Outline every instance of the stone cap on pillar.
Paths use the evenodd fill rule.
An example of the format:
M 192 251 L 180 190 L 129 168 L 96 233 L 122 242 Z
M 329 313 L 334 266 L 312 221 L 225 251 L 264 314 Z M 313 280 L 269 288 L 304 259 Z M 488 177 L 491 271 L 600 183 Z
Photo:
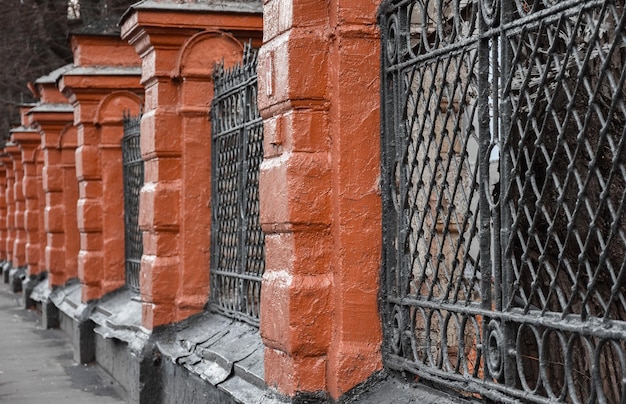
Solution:
M 128 108 L 130 104 L 138 109 L 141 103 L 144 90 L 140 82 L 141 72 L 141 60 L 132 47 L 118 36 L 105 32 L 94 33 L 88 30 L 87 32 L 74 33 L 71 38 L 74 58 L 74 66 L 63 73 L 58 81 L 58 87 L 74 108 L 74 124 L 85 123 L 101 124 L 105 122 L 121 122 L 122 112 L 117 110 L 121 108 Z M 106 114 L 110 112 L 115 113 L 115 118 Z
M 73 64 L 68 64 L 54 70 L 46 75 L 39 77 L 35 82 L 32 91 L 37 98 L 38 96 L 40 103 L 68 103 L 67 99 L 58 91 L 57 83 L 61 76 L 74 67 Z
M 36 105 L 36 103 L 23 103 L 18 106 L 18 108 L 20 116 L 20 124 L 23 128 L 24 127 L 28 126 L 28 120 L 26 114 L 28 111 Z
M 131 44 L 135 46 L 140 55 L 151 46 L 179 44 L 196 32 L 207 30 L 217 30 L 230 33 L 243 42 L 252 40 L 254 46 L 258 48 L 262 44 L 263 16 L 263 2 L 259 0 L 223 0 L 219 1 L 207 0 L 182 1 L 178 0 L 144 0 L 130 6 L 120 20 L 121 36 Z
M 66 124 L 73 121 L 73 108 L 69 103 L 67 98 L 59 91 L 57 83 L 62 76 L 74 67 L 72 64 L 68 64 L 54 70 L 51 72 L 38 78 L 32 87 L 29 83 L 29 87 L 34 96 L 39 98 L 39 102 L 26 113 L 28 125 L 39 129 L 43 126 L 48 125 L 53 125 Z
M 82 91 L 93 94 L 97 97 L 116 91 L 136 90 L 141 88 L 138 78 L 141 73 L 141 60 L 132 47 L 119 37 L 119 29 L 116 25 L 114 20 L 104 19 L 71 34 L 71 40 L 74 62 L 73 66 L 64 70 L 57 80 L 58 87 L 65 96 L 73 105 L 76 100 L 71 98 L 78 92 Z
M 41 140 L 49 146 L 54 145 L 60 147 L 60 140 L 50 134 L 57 133 L 66 132 L 68 127 L 73 125 L 74 109 L 69 103 L 68 99 L 61 93 L 58 87 L 58 82 L 62 76 L 74 68 L 73 64 L 67 64 L 49 73 L 38 78 L 31 89 L 34 95 L 39 98 L 39 103 L 27 112 L 29 126 L 39 129 L 42 134 L 48 134 Z M 74 139 L 71 143 L 75 143 Z
M 40 145 L 41 139 L 39 131 L 31 127 L 19 127 L 11 130 L 11 139 L 15 144 L 19 146 L 21 150 L 28 150 L 29 154 Z
M 34 103 L 27 104 L 20 105 L 20 110 L 22 125 L 10 130 L 10 139 L 21 147 L 26 147 L 30 149 L 36 148 L 41 142 L 41 138 L 38 130 L 31 125 L 29 121 L 29 112 L 38 104 Z
M 76 67 L 65 73 L 59 83 L 59 87 L 64 94 L 69 98 L 68 94 L 66 94 L 66 88 L 71 87 L 74 91 L 82 89 L 92 92 L 98 92 L 98 90 L 106 92 L 127 90 L 140 88 L 138 78 L 141 74 L 141 66 L 131 67 L 92 66 L 88 67 Z
M 19 152 L 19 148 L 16 143 L 12 140 L 7 140 L 7 141 L 4 145 L 4 152 L 0 158 L 9 157 L 11 157 L 13 152 L 14 153 L 17 149 Z
M 11 156 L 12 161 L 14 164 L 19 163 L 19 167 L 21 167 L 21 151 L 18 144 L 17 144 L 12 140 L 7 142 L 6 143 L 4 149 L 5 153 Z
M 41 103 L 28 111 L 29 123 L 31 126 L 41 128 L 47 125 L 64 125 L 73 122 L 73 107 L 67 103 Z
M 84 66 L 141 66 L 141 60 L 132 47 L 128 46 L 127 42 L 122 40 L 119 35 L 119 28 L 115 27 L 115 31 L 111 32 L 106 28 L 100 26 L 100 31 L 95 29 L 89 30 L 84 30 L 72 33 L 70 39 L 75 67 Z
M 122 67 L 110 66 L 89 66 L 85 67 L 79 66 L 80 67 L 75 67 L 64 74 L 63 77 L 72 76 L 130 76 L 137 75 L 141 73 L 141 67 L 139 66 Z
M 73 112 L 72 106 L 67 103 L 41 103 L 29 110 L 27 114 L 42 113 L 62 113 Z
M 130 6 L 123 16 L 122 21 L 135 10 L 149 9 L 154 10 L 166 10 L 171 11 L 176 10 L 180 11 L 215 12 L 257 13 L 263 13 L 263 4 L 262 0 L 224 0 L 217 2 L 213 0 L 196 0 L 192 1 L 166 0 L 143 0 Z
M 61 76 L 67 71 L 74 67 L 74 65 L 70 63 L 56 69 L 45 75 L 39 77 L 35 82 L 35 84 L 42 84 L 40 85 L 51 84 L 56 85 L 56 83 Z
M 11 163 L 11 155 L 3 150 L 1 151 L 0 152 L 0 163 L 4 166 L 6 167 L 7 164 Z M 9 145 L 9 142 L 6 143 L 5 147 Z
M 141 66 L 131 66 L 127 67 L 119 66 L 90 66 L 84 67 L 80 66 L 67 71 L 62 77 L 59 82 L 59 88 L 68 99 L 75 104 L 77 94 L 91 94 L 99 101 L 104 94 L 110 94 L 111 92 L 134 91 L 143 90 L 139 79 L 141 75 Z

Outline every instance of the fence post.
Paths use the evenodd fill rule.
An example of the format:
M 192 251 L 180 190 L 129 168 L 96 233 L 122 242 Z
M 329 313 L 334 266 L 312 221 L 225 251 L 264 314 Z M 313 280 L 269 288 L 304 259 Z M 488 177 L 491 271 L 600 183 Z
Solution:
M 8 230 L 6 222 L 7 214 L 8 214 L 7 210 L 6 187 L 8 170 L 4 163 L 4 158 L 0 153 L 0 276 L 2 272 L 2 268 L 8 260 L 8 255 L 6 249 L 6 241 Z
M 146 93 L 145 111 L 142 120 L 142 153 L 145 159 L 146 176 L 140 197 L 142 208 L 140 223 L 144 237 L 141 293 L 143 305 L 143 326 L 150 329 L 157 326 L 179 321 L 203 310 L 209 295 L 210 228 L 210 123 L 208 119 L 208 110 L 213 94 L 211 75 L 214 65 L 223 59 L 229 66 L 240 60 L 243 47 L 240 40 L 252 39 L 258 44 L 261 33 L 261 16 L 257 13 L 215 12 L 210 5 L 198 5 L 192 12 L 183 5 L 179 7 L 153 9 L 139 4 L 131 8 L 122 22 L 122 37 L 130 43 L 143 58 L 142 80 Z M 237 36 L 228 34 L 231 29 Z
M 38 168 L 41 164 L 41 153 L 40 149 L 41 137 L 37 130 L 29 128 L 24 128 L 20 130 L 14 129 L 12 133 L 13 139 L 20 146 L 24 174 L 22 188 L 25 203 L 24 208 L 24 228 L 26 241 L 25 248 L 25 262 L 27 269 L 23 283 L 23 300 L 25 308 L 33 307 L 34 303 L 30 298 L 30 294 L 38 281 L 38 277 L 43 269 L 39 267 L 40 242 L 39 233 L 39 216 L 44 213 L 39 211 L 39 188 L 41 184 L 41 179 L 37 177 Z
M 3 283 L 9 283 L 9 275 L 12 267 L 13 255 L 13 251 L 12 246 L 15 235 L 14 216 L 15 204 L 13 186 L 15 180 L 15 176 L 13 162 L 11 155 L 8 152 L 5 144 L 0 160 L 5 168 L 6 172 L 6 182 L 4 191 L 6 202 L 6 215 L 4 218 L 4 223 L 6 227 L 6 235 L 4 239 L 4 243 L 2 247 L 6 254 L 6 261 L 2 268 Z
M 289 396 L 317 392 L 337 398 L 381 368 L 380 347 L 381 331 L 377 300 L 381 249 L 379 177 L 379 40 L 375 23 L 377 2 L 355 2 L 335 0 L 328 3 L 297 0 L 270 0 L 264 4 L 265 38 L 259 56 L 259 104 L 265 123 L 264 160 L 261 167 L 260 191 L 262 224 L 266 237 L 266 269 L 262 288 L 261 331 L 265 347 L 266 382 Z
M 77 257 L 79 249 L 79 238 L 76 220 L 76 210 L 78 187 L 75 170 L 76 128 L 73 124 L 73 108 L 56 87 L 56 80 L 62 72 L 66 71 L 70 67 L 66 66 L 46 76 L 39 79 L 35 83 L 41 96 L 39 104 L 29 111 L 31 123 L 39 128 L 42 138 L 42 151 L 44 162 L 42 173 L 42 184 L 44 195 L 43 225 L 40 229 L 44 235 L 44 249 L 40 253 L 44 259 L 44 269 L 48 271 L 49 287 L 61 286 L 71 279 L 77 277 Z
M 101 298 L 105 294 L 122 287 L 125 283 L 124 270 L 123 223 L 123 191 L 121 157 L 122 119 L 125 109 L 137 114 L 142 102 L 143 88 L 140 83 L 140 60 L 129 46 L 115 35 L 96 35 L 76 33 L 72 37 L 76 67 L 63 73 L 58 86 L 74 108 L 74 121 L 77 128 L 76 170 L 78 182 L 77 222 L 80 235 L 80 250 L 78 256 L 78 273 L 82 286 L 82 301 L 86 302 Z
M 49 294 L 56 287 L 61 287 L 71 280 L 77 278 L 77 263 L 79 248 L 79 236 L 77 224 L 76 209 L 78 197 L 78 185 L 75 168 L 75 155 L 77 131 L 73 123 L 73 108 L 57 88 L 56 82 L 63 73 L 70 69 L 73 65 L 67 65 L 35 80 L 36 91 L 40 98 L 39 103 L 28 112 L 30 125 L 37 128 L 41 135 L 41 151 L 39 155 L 43 161 L 38 167 L 42 172 L 37 174 L 41 179 L 39 202 L 40 208 L 39 228 L 40 232 L 40 269 L 47 272 L 47 289 L 34 298 L 41 301 L 42 323 L 44 328 L 59 327 L 59 310 L 51 300 Z
M 11 156 L 13 165 L 14 179 L 12 186 L 12 192 L 14 199 L 14 209 L 12 219 L 15 231 L 14 236 L 10 241 L 13 244 L 8 247 L 12 249 L 12 267 L 9 273 L 9 281 L 12 292 L 17 292 L 21 291 L 21 282 L 25 274 L 25 267 L 26 263 L 25 256 L 26 237 L 24 227 L 24 208 L 25 203 L 22 184 L 23 178 L 23 166 L 21 156 L 21 152 L 17 144 L 10 142 L 5 147 L 5 151 Z

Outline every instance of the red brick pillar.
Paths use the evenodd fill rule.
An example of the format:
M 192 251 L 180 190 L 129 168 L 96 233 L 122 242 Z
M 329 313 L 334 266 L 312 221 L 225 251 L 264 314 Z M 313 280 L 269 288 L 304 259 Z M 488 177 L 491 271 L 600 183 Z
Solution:
M 38 221 L 38 242 L 39 246 L 38 259 L 39 278 L 42 279 L 46 277 L 48 272 L 45 259 L 45 251 L 47 238 L 45 228 L 45 193 L 43 187 L 43 179 L 44 157 L 43 148 L 40 144 L 40 148 L 36 154 L 37 179 Z M 44 139 L 40 139 L 41 142 Z
M 62 198 L 56 199 L 62 201 L 63 211 L 59 211 L 60 207 L 57 205 L 55 212 L 58 217 L 62 215 L 62 222 L 55 222 L 52 213 L 48 220 L 48 225 L 54 222 L 63 227 L 63 255 L 65 259 L 64 272 L 57 278 L 51 279 L 51 285 L 60 285 L 70 280 L 78 277 L 78 256 L 80 248 L 80 241 L 77 220 L 78 186 L 76 167 L 77 129 L 74 125 L 66 125 L 59 133 L 58 148 L 60 148 L 60 173 L 57 171 L 56 175 L 60 175 L 60 182 L 62 182 Z M 51 244 L 50 254 L 46 256 L 46 261 L 51 271 L 61 254 L 55 256 L 59 251 L 59 244 L 55 242 Z
M 28 268 L 27 276 L 34 277 L 40 274 L 39 261 L 40 248 L 39 229 L 39 191 L 38 187 L 41 183 L 41 178 L 38 179 L 38 156 L 40 153 L 40 147 L 41 139 L 39 133 L 33 129 L 17 129 L 12 132 L 13 141 L 20 147 L 23 170 L 22 191 L 24 198 L 24 220 L 23 224 L 26 242 L 25 249 L 25 262 Z
M 12 187 L 13 204 L 14 208 L 12 218 L 14 231 L 13 236 L 9 241 L 11 245 L 6 246 L 12 250 L 12 267 L 7 278 L 13 292 L 18 292 L 22 290 L 22 279 L 25 275 L 26 263 L 25 249 L 26 245 L 26 234 L 24 224 L 25 198 L 23 192 L 23 167 L 20 147 L 12 141 L 5 146 L 5 150 L 11 157 L 12 162 L 14 179 L 12 183 Z
M 260 14 L 239 14 L 197 9 L 189 11 L 182 5 L 173 10 L 143 8 L 139 3 L 122 23 L 122 36 L 132 44 L 143 60 L 142 81 L 146 90 L 146 105 L 141 128 L 141 147 L 145 162 L 145 183 L 140 196 L 141 209 L 140 224 L 144 233 L 144 247 L 141 274 L 141 293 L 143 305 L 143 326 L 149 328 L 178 321 L 204 309 L 209 293 L 210 231 L 210 150 L 211 138 L 208 114 L 213 91 L 211 77 L 214 64 L 224 59 L 227 65 L 241 60 L 243 40 L 260 38 L 262 22 Z
M 260 188 L 261 220 L 266 236 L 266 265 L 261 302 L 261 332 L 265 345 L 265 374 L 267 383 L 290 396 L 300 392 L 326 391 L 335 399 L 382 368 L 380 352 L 381 330 L 377 301 L 381 251 L 381 203 L 378 189 L 379 165 L 379 37 L 376 25 L 377 1 L 334 0 L 314 3 L 306 0 L 268 0 L 264 6 L 265 36 L 259 59 L 259 103 L 265 122 L 265 159 L 261 168 Z
M 382 258 L 382 201 L 379 187 L 380 167 L 380 33 L 376 23 L 377 10 L 381 0 L 358 2 L 348 0 L 330 0 L 330 26 L 334 39 L 330 45 L 329 74 L 332 101 L 330 108 L 331 157 L 333 162 L 332 182 L 333 226 L 333 283 L 334 319 L 333 336 L 329 351 L 328 388 L 332 397 L 338 397 L 382 368 L 381 346 L 382 328 L 378 304 L 380 269 Z
M 0 274 L 2 271 L 2 266 L 8 259 L 6 247 L 7 229 L 6 221 L 7 219 L 7 204 L 6 195 L 7 173 L 7 168 L 3 164 L 1 156 L 0 159 Z
M 8 283 L 8 278 L 9 270 L 12 266 L 13 252 L 13 245 L 15 234 L 15 229 L 14 212 L 15 208 L 14 191 L 14 174 L 12 157 L 7 151 L 7 147 L 11 147 L 8 142 L 0 159 L 5 170 L 6 185 L 5 186 L 4 191 L 6 203 L 6 215 L 4 225 L 6 228 L 6 235 L 4 239 L 4 243 L 1 247 L 6 252 L 6 260 L 11 265 L 6 265 L 3 269 L 3 279 L 5 283 Z
M 12 159 L 14 179 L 12 186 L 12 191 L 14 200 L 13 223 L 15 231 L 11 246 L 12 252 L 12 260 L 13 268 L 25 267 L 26 263 L 25 249 L 26 245 L 26 235 L 24 225 L 25 199 L 23 192 L 23 167 L 20 146 L 13 142 L 5 147 L 5 151 L 10 155 Z
M 43 223 L 45 247 L 43 256 L 44 260 L 44 268 L 48 270 L 50 286 L 62 286 L 69 280 L 77 277 L 77 259 L 79 248 L 79 239 L 76 215 L 76 208 L 78 196 L 78 187 L 75 168 L 76 128 L 73 124 L 73 108 L 68 104 L 66 99 L 56 90 L 58 99 L 48 96 L 40 88 L 41 98 L 41 104 L 33 108 L 30 112 L 32 123 L 38 126 L 42 136 L 43 157 L 45 162 L 42 172 L 42 187 L 44 194 L 44 208 Z M 55 101 L 65 100 L 65 103 L 47 101 Z
M 2 267 L 2 281 L 5 283 L 9 283 L 9 277 L 12 266 L 12 246 L 15 232 L 14 225 L 14 197 L 13 192 L 14 174 L 12 161 L 11 157 L 4 148 L 0 157 L 0 161 L 5 169 L 5 177 L 6 183 L 3 192 L 5 196 L 6 206 L 6 216 L 3 218 L 4 222 L 3 224 L 6 229 L 5 236 L 0 247 L 5 251 L 6 257 L 6 261 Z
M 122 287 L 125 282 L 124 247 L 123 193 L 121 142 L 123 134 L 123 113 L 128 110 L 132 114 L 138 114 L 142 100 L 143 88 L 139 83 L 140 60 L 131 47 L 116 36 L 102 35 L 76 34 L 72 36 L 75 67 L 62 75 L 59 86 L 74 108 L 74 121 L 77 128 L 76 170 L 78 187 L 77 221 L 80 237 L 80 251 L 78 255 L 78 275 L 82 285 L 82 301 L 88 301 L 101 298 L 105 294 Z M 62 158 L 67 162 L 67 156 L 63 154 Z
M 66 65 L 35 81 L 34 96 L 39 97 L 39 103 L 28 111 L 28 123 L 39 130 L 41 137 L 41 151 L 39 155 L 43 162 L 40 166 L 41 185 L 39 191 L 40 213 L 39 224 L 41 245 L 39 266 L 48 272 L 50 287 L 63 285 L 70 279 L 77 277 L 77 259 L 79 248 L 79 239 L 76 221 L 76 209 L 78 189 L 75 170 L 76 128 L 73 124 L 73 108 L 59 91 L 56 84 L 61 75 L 70 69 L 73 65 Z
M 25 249 L 26 267 L 25 278 L 22 283 L 22 301 L 26 309 L 32 307 L 36 304 L 30 297 L 31 292 L 45 273 L 45 269 L 40 264 L 40 258 L 42 254 L 40 234 L 40 221 L 43 217 L 43 211 L 40 212 L 40 203 L 39 198 L 42 193 L 41 188 L 41 173 L 42 165 L 40 144 L 41 140 L 39 132 L 34 129 L 28 127 L 14 130 L 12 135 L 13 139 L 19 146 L 22 156 L 23 173 L 22 188 L 25 203 L 24 218 L 24 228 L 26 235 L 26 245 Z

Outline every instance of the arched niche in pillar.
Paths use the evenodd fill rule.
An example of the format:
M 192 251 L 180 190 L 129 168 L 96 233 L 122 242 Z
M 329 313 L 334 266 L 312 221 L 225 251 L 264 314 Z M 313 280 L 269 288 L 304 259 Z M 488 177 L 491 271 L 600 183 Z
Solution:
M 134 116 L 140 113 L 142 103 L 143 99 L 131 91 L 116 91 L 109 94 L 101 100 L 96 110 L 95 123 L 97 127 L 100 127 L 100 140 L 103 147 L 111 146 L 120 148 L 120 153 L 119 157 L 121 163 L 121 140 L 123 136 L 123 117 L 125 113 L 129 113 Z
M 243 51 L 243 44 L 232 35 L 218 30 L 208 30 L 196 34 L 188 39 L 182 47 L 179 53 L 177 62 L 176 73 L 179 78 L 210 78 L 216 63 L 224 60 L 226 67 L 231 66 L 240 61 Z
M 59 134 L 58 141 L 56 147 L 57 149 L 70 148 L 77 148 L 77 134 L 76 127 L 71 123 L 67 123 L 64 127 Z
M 214 30 L 208 30 L 196 34 L 187 40 L 179 52 L 174 79 L 181 83 L 180 92 L 180 102 L 179 109 L 185 113 L 207 117 L 208 113 L 208 108 L 212 99 L 213 93 L 212 74 L 216 64 L 223 60 L 227 68 L 240 61 L 243 53 L 243 45 L 233 36 L 225 32 Z
M 32 155 L 27 157 L 23 160 L 23 163 L 30 163 L 34 164 L 39 162 L 43 162 L 43 151 L 41 145 L 38 145 L 33 151 Z
M 141 97 L 134 93 L 129 91 L 114 91 L 102 99 L 96 110 L 96 116 L 94 122 L 98 125 L 103 126 L 108 124 L 121 125 L 123 120 L 123 115 L 126 111 L 132 115 L 138 115 L 143 101 Z

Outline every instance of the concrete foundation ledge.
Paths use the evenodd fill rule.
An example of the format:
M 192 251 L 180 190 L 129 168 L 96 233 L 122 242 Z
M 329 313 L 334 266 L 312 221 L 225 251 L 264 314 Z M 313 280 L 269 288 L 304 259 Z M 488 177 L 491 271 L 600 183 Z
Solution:
M 17 293 L 22 292 L 22 282 L 26 279 L 27 273 L 27 267 L 25 266 L 15 268 L 11 268 L 9 271 L 9 282 L 12 293 Z
M 47 272 L 42 272 L 35 276 L 26 277 L 22 282 L 23 300 L 23 308 L 29 309 L 35 307 L 40 300 L 34 300 L 39 298 L 39 294 L 43 292 L 42 290 L 38 290 L 38 293 L 33 297 L 33 293 L 37 286 L 47 279 Z
M 151 333 L 141 326 L 142 310 L 141 304 L 136 293 L 124 288 L 103 297 L 95 306 L 89 318 L 96 324 L 94 332 L 106 339 L 113 338 L 127 343 L 132 353 L 139 354 L 143 349 Z
M 47 277 L 42 277 L 44 278 L 39 279 L 35 286 L 32 289 L 30 295 L 30 299 L 40 304 L 44 302 L 48 301 L 51 291 L 49 285 L 49 281 Z
M 159 388 L 159 378 L 154 376 L 154 365 L 152 360 L 154 349 L 150 341 L 152 333 L 141 326 L 141 304 L 136 293 L 126 288 L 122 288 L 105 296 L 98 301 L 90 315 L 90 321 L 94 323 L 95 359 L 98 365 L 104 369 L 119 383 L 125 388 L 130 403 L 159 403 L 159 395 L 153 392 Z
M 86 304 L 81 301 L 81 290 L 80 283 L 76 280 L 72 280 L 62 287 L 57 288 L 50 293 L 49 298 L 59 311 L 59 327 L 71 337 L 74 348 L 74 358 L 77 363 L 89 363 L 95 360 L 94 324 L 89 318 L 94 308 L 96 302 L 90 302 Z
M 65 285 L 54 290 L 49 294 L 49 298 L 61 312 L 71 318 L 77 318 L 82 316 L 85 306 L 81 302 L 81 288 L 78 280 L 72 280 Z
M 87 305 L 80 303 L 80 284 L 72 283 L 49 293 L 47 300 L 43 291 L 36 297 L 51 303 L 59 309 L 60 326 L 70 330 L 79 359 L 92 359 L 125 389 L 130 403 L 146 404 L 173 403 L 197 404 L 212 403 L 278 404 L 291 403 L 305 404 L 324 403 L 364 403 L 467 404 L 473 401 L 423 385 L 402 379 L 401 375 L 390 374 L 384 371 L 377 373 L 334 402 L 324 392 L 300 394 L 290 398 L 280 396 L 264 383 L 264 347 L 257 328 L 217 314 L 204 312 L 179 323 L 156 328 L 152 332 L 141 327 L 141 303 L 135 293 L 123 288 Z
M 51 291 L 48 278 L 46 277 L 34 287 L 32 292 L 30 293 L 30 297 L 40 311 L 42 316 L 42 325 L 45 329 L 58 328 L 59 326 L 59 310 L 50 298 Z
M 0 264 L 0 270 L 2 274 L 3 282 L 6 284 L 10 283 L 9 282 L 9 272 L 12 267 L 12 263 L 9 261 L 1 261 Z
M 426 404 L 477 404 L 482 402 L 461 397 L 420 383 L 412 382 L 405 380 L 400 376 L 392 375 L 384 371 L 381 371 L 371 376 L 368 380 L 352 389 L 338 400 L 338 404 L 358 403 L 395 404 L 399 403 Z M 314 403 L 317 401 L 298 401 L 301 402 Z
M 192 375 L 191 379 L 196 381 L 194 389 L 197 393 L 199 402 L 213 402 L 274 404 L 287 402 L 278 396 L 265 385 L 263 356 L 264 348 L 258 330 L 246 324 L 211 313 L 202 313 L 172 327 L 165 332 L 160 333 L 160 337 L 155 340 L 157 348 L 164 362 L 161 377 L 164 389 L 161 395 L 164 402 L 176 402 L 186 384 L 181 381 Z

